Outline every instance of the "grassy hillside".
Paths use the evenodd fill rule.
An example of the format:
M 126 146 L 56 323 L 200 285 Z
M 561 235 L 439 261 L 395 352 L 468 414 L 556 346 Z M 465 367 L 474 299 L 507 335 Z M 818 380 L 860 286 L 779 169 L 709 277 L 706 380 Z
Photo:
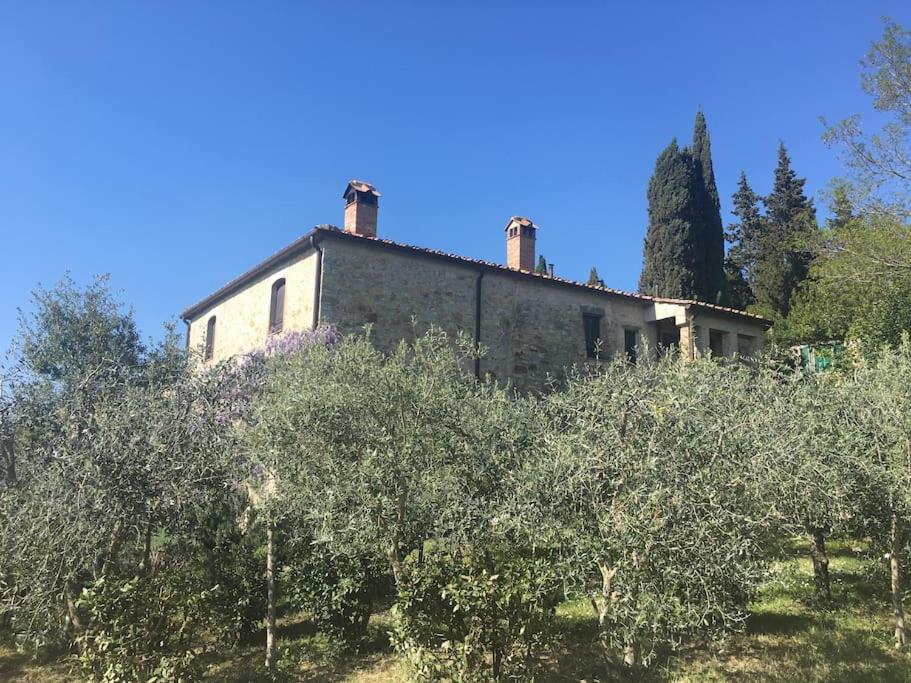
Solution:
M 752 607 L 746 631 L 721 645 L 697 644 L 643 673 L 643 680 L 684 682 L 707 681 L 825 681 L 829 683 L 865 681 L 911 681 L 911 655 L 896 652 L 892 646 L 890 616 L 885 574 L 874 586 L 868 578 L 877 569 L 876 560 L 851 543 L 833 543 L 831 550 L 833 605 L 824 609 L 813 604 L 812 568 L 804 546 L 796 540 L 785 545 L 781 559 L 773 565 L 771 577 Z M 284 618 L 281 630 L 284 680 L 364 683 L 407 680 L 389 647 L 384 635 L 385 614 L 374 618 L 370 639 L 359 655 L 343 657 L 333 651 L 332 643 L 318 635 L 303 618 L 297 615 Z M 619 678 L 623 672 L 610 669 L 601 658 L 590 608 L 583 599 L 561 605 L 559 612 L 561 646 L 550 663 L 547 681 L 584 681 L 591 683 Z M 41 666 L 7 646 L 0 649 L 0 681 L 53 682 L 79 680 L 66 659 Z M 213 656 L 207 677 L 214 681 L 265 681 L 261 648 L 251 645 Z

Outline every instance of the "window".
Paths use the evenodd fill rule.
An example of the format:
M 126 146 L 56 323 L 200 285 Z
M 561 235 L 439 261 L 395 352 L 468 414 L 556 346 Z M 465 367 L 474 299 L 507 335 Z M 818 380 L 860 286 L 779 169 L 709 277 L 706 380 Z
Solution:
M 665 350 L 673 349 L 679 346 L 679 331 L 672 332 L 666 332 L 668 331 L 661 332 L 660 339 L 660 347 Z
M 281 332 L 283 328 L 284 298 L 285 298 L 285 279 L 279 279 L 272 285 L 270 306 L 269 323 L 269 332 L 274 333 Z
M 214 353 L 216 318 L 215 316 L 211 316 L 207 323 L 205 342 L 204 359 L 207 361 L 213 358 Z
M 590 314 L 583 314 L 583 322 L 585 337 L 586 351 L 588 358 L 597 358 L 600 352 L 601 346 L 601 316 Z
M 722 357 L 724 348 L 724 332 L 710 328 L 709 333 L 709 345 L 712 357 Z
M 626 356 L 630 363 L 634 364 L 637 362 L 638 332 L 636 329 L 624 329 L 624 347 Z

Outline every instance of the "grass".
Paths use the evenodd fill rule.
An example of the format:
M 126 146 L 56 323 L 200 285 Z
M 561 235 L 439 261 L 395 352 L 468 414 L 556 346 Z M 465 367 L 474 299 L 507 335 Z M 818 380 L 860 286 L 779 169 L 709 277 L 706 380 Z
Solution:
M 642 680 L 680 683 L 733 681 L 886 682 L 911 681 L 911 655 L 895 651 L 892 646 L 890 610 L 885 576 L 874 584 L 868 579 L 875 561 L 847 543 L 831 543 L 830 555 L 833 601 L 828 607 L 813 604 L 812 568 L 804 542 L 794 540 L 783 547 L 780 560 L 773 564 L 771 577 L 752 606 L 745 631 L 714 647 L 693 645 L 642 674 Z M 300 615 L 284 618 L 279 624 L 279 640 L 282 650 L 282 680 L 293 681 L 364 683 L 406 681 L 406 673 L 390 650 L 385 634 L 388 615 L 379 615 L 372 620 L 369 639 L 356 655 L 341 656 L 330 642 L 314 631 Z M 600 682 L 622 677 L 622 673 L 609 667 L 600 650 L 590 606 L 583 600 L 561 604 L 557 617 L 562 642 L 548 662 L 546 682 L 571 681 Z M 213 655 L 208 662 L 207 680 L 241 683 L 269 680 L 264 667 L 262 646 L 252 645 Z M 9 648 L 0 647 L 0 681 L 52 682 L 80 680 L 66 660 L 40 665 Z

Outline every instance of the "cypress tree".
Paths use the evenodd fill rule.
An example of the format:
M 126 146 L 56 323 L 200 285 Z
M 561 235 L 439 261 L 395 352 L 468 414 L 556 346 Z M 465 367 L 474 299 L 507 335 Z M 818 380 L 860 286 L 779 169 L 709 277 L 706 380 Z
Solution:
M 755 302 L 750 286 L 745 277 L 744 272 L 728 259 L 725 259 L 725 276 L 726 282 L 725 287 L 726 299 L 724 304 L 744 311 L 749 306 Z
M 547 263 L 543 255 L 539 255 L 539 256 L 534 272 L 538 274 L 544 275 L 547 274 Z
M 725 260 L 726 290 L 729 305 L 743 309 L 755 302 L 749 282 L 755 267 L 755 262 L 758 249 L 758 241 L 762 235 L 764 218 L 761 214 L 759 204 L 761 197 L 752 190 L 745 173 L 741 172 L 737 190 L 732 197 L 733 203 L 733 214 L 738 218 L 738 222 L 729 224 L 724 238 L 731 244 Z
M 691 155 L 679 149 L 675 138 L 658 157 L 647 191 L 649 223 L 644 244 L 643 266 L 638 289 L 645 294 L 689 299 L 699 297 L 697 278 L 698 269 L 696 232 L 699 218 L 698 192 L 702 184 Z
M 699 194 L 700 214 L 699 226 L 696 232 L 697 244 L 697 279 L 700 299 L 711 302 L 717 302 L 725 300 L 724 245 L 724 232 L 720 209 L 720 199 L 717 188 L 711 155 L 711 145 L 704 114 L 700 110 L 696 115 L 691 153 L 701 179 L 701 186 Z
M 593 265 L 592 267 L 589 276 L 587 284 L 591 286 L 599 286 L 603 287 L 605 282 L 600 278 L 596 269 Z
M 837 230 L 847 226 L 856 219 L 854 208 L 849 195 L 847 187 L 843 184 L 836 184 L 832 191 L 830 208 L 831 216 L 827 221 L 826 227 L 831 230 Z
M 817 229 L 815 210 L 812 200 L 806 197 L 804 190 L 805 179 L 798 178 L 792 168 L 785 146 L 781 142 L 778 153 L 778 163 L 775 171 L 773 191 L 765 198 L 766 214 L 760 236 L 756 241 L 757 251 L 750 284 L 758 304 L 771 313 L 786 317 L 789 311 L 791 296 L 799 283 L 806 278 L 812 255 L 807 241 Z

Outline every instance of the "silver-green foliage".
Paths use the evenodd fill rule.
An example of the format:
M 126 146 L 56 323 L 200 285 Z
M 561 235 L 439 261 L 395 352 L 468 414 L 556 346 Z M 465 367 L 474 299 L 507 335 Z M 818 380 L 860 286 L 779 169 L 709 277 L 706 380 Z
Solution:
M 538 458 L 527 466 L 527 476 L 540 484 L 534 507 L 544 508 L 538 528 L 550 527 L 550 537 L 572 557 L 573 574 L 580 586 L 590 593 L 605 643 L 624 650 L 627 663 L 647 662 L 660 650 L 677 645 L 686 634 L 728 630 L 743 624 L 747 599 L 763 576 L 762 544 L 775 519 L 762 498 L 768 467 L 767 453 L 756 443 L 763 398 L 755 373 L 744 366 L 725 366 L 705 360 L 686 364 L 669 358 L 632 366 L 617 360 L 591 376 L 576 378 L 566 391 L 550 396 L 544 409 L 549 429 Z
M 18 361 L 3 409 L 5 468 L 0 494 L 0 594 L 13 632 L 23 644 L 76 647 L 95 676 L 125 667 L 134 672 L 123 680 L 146 678 L 158 657 L 181 662 L 201 630 L 219 634 L 239 623 L 233 607 L 243 600 L 220 597 L 233 587 L 220 580 L 233 574 L 214 570 L 219 557 L 207 549 L 213 537 L 203 521 L 214 512 L 227 516 L 241 504 L 230 454 L 230 434 L 221 420 L 231 373 L 221 370 L 205 375 L 192 373 L 176 339 L 169 335 L 161 345 L 148 350 L 136 342 L 132 321 L 99 283 L 81 291 L 65 282 L 52 294 L 39 299 L 35 316 L 23 321 Z M 108 616 L 128 603 L 131 617 L 112 619 Z M 159 591 L 157 587 L 180 585 L 181 590 Z M 144 662 L 135 669 L 127 660 Z M 139 653 L 138 644 L 152 649 Z M 106 646 L 94 647 L 100 637 Z
M 351 337 L 332 347 L 313 345 L 298 353 L 273 358 L 265 388 L 255 405 L 250 427 L 243 430 L 246 451 L 275 477 L 276 498 L 283 509 L 300 513 L 318 542 L 359 555 L 385 558 L 392 574 L 400 580 L 404 558 L 429 538 L 462 539 L 491 524 L 492 511 L 487 501 L 494 495 L 502 474 L 527 437 L 514 428 L 514 406 L 507 394 L 490 385 L 479 386 L 463 370 L 461 357 L 442 334 L 430 332 L 384 356 L 367 339 Z
M 553 607 L 536 611 L 537 600 L 523 600 L 517 562 L 524 548 L 508 543 L 509 526 L 502 523 L 513 475 L 536 440 L 533 405 L 486 381 L 477 381 L 464 371 L 467 356 L 444 334 L 432 331 L 383 355 L 366 338 L 350 337 L 333 346 L 313 345 L 268 359 L 267 379 L 248 422 L 240 427 L 247 454 L 264 469 L 274 488 L 268 504 L 273 514 L 295 521 L 297 535 L 325 557 L 335 557 L 333 565 L 320 575 L 310 574 L 316 584 L 304 592 L 308 601 L 321 596 L 326 603 L 317 613 L 332 620 L 331 611 L 351 606 L 332 603 L 339 595 L 338 571 L 383 562 L 398 594 L 395 643 L 400 652 L 420 655 L 408 658 L 416 672 L 445 670 L 468 681 L 493 674 L 485 662 L 488 655 L 499 663 L 494 671 L 515 669 L 514 642 L 526 644 L 522 661 L 536 662 L 546 644 L 545 629 L 514 621 L 512 626 L 527 636 L 512 635 L 503 642 L 503 621 L 482 619 L 442 640 L 423 627 L 440 615 L 432 606 L 454 601 L 470 615 L 495 614 L 500 605 L 546 621 L 553 618 Z M 474 579 L 444 580 L 443 566 L 463 568 Z M 509 549 L 505 559 L 492 556 L 492 547 Z M 432 557 L 422 555 L 428 542 L 436 548 Z M 298 561 L 293 555 L 287 558 L 290 568 Z M 293 537 L 288 549 L 301 545 Z

